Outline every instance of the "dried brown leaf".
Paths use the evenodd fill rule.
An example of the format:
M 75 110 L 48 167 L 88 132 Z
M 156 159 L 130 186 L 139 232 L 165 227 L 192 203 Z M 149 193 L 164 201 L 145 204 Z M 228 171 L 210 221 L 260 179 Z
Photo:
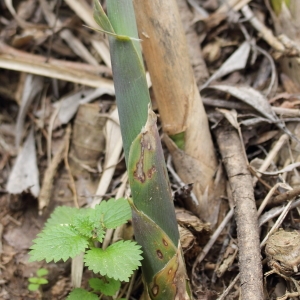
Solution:
M 21 194 L 19 193 L 30 191 L 33 196 L 38 197 L 40 189 L 39 180 L 39 172 L 37 164 L 36 152 L 35 145 L 33 130 L 31 130 L 25 142 L 23 147 L 18 155 L 15 163 L 9 177 L 6 188 L 9 193 L 14 194 Z

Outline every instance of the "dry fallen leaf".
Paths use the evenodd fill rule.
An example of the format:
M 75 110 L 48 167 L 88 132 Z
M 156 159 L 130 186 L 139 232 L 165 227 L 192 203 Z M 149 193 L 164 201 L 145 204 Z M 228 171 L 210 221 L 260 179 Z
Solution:
M 207 81 L 201 88 L 202 89 L 208 86 L 211 82 L 228 74 L 234 71 L 240 70 L 245 68 L 246 66 L 250 51 L 251 47 L 249 42 L 245 41 L 245 42 L 241 44 L 239 48 L 225 61 L 222 65 Z
M 23 147 L 19 153 L 9 177 L 6 189 L 11 194 L 19 194 L 25 191 L 30 191 L 33 196 L 38 197 L 40 189 L 39 180 L 39 171 L 37 166 L 37 162 L 35 144 L 33 130 L 31 130 L 25 142 Z
M 294 135 L 286 128 L 284 123 L 278 118 L 267 99 L 263 94 L 249 86 L 239 86 L 223 85 L 219 84 L 208 87 L 214 89 L 228 93 L 237 98 L 241 100 L 255 109 L 262 115 L 268 119 L 292 138 L 300 142 L 300 140 Z
M 90 89 L 73 93 L 56 102 L 53 107 L 59 108 L 58 117 L 59 122 L 60 120 L 60 124 L 67 124 L 73 117 L 76 113 L 80 104 L 88 103 L 103 95 L 103 94 L 114 95 L 114 90 L 113 85 L 110 87 L 100 87 L 94 90 Z

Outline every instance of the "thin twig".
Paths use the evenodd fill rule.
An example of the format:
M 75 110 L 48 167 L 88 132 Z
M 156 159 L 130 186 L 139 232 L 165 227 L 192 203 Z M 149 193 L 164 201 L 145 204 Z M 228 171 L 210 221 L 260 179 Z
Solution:
M 268 233 L 264 239 L 261 243 L 261 247 L 263 247 L 267 241 L 270 235 L 276 231 L 279 227 L 283 221 L 287 214 L 291 208 L 293 201 L 290 201 L 285 207 L 278 219 L 276 221 L 274 225 Z
M 132 291 L 136 276 L 137 272 L 135 271 L 130 280 L 129 286 L 126 294 L 126 299 L 130 299 L 130 295 Z
M 279 195 L 275 197 L 271 203 L 271 204 L 275 206 L 279 205 L 284 202 L 293 198 L 297 196 L 299 196 L 300 192 L 300 187 L 295 187 L 295 188 Z
M 43 211 L 46 206 L 48 206 L 52 192 L 53 182 L 55 176 L 59 165 L 63 159 L 66 146 L 69 141 L 71 132 L 72 131 L 67 128 L 64 139 L 58 150 L 51 161 L 48 165 L 44 175 L 43 181 L 40 193 L 38 198 L 39 204 L 39 212 L 41 215 Z
M 240 276 L 240 275 L 239 273 L 229 285 L 223 293 L 217 300 L 224 300 L 227 298 L 225 298 L 233 287 L 237 282 L 239 280 Z
M 48 166 L 50 166 L 51 162 L 51 148 L 52 140 L 52 133 L 54 126 L 54 124 L 59 112 L 61 104 L 61 102 L 60 101 L 59 105 L 52 114 L 50 119 L 48 128 L 47 143 L 47 158 Z
M 225 227 L 232 217 L 234 213 L 234 209 L 232 208 L 227 214 L 226 216 L 213 234 L 208 242 L 203 249 L 199 254 L 196 259 L 193 265 L 193 271 L 192 269 L 193 277 L 194 279 L 196 276 L 196 268 L 198 264 L 202 262 L 202 261 L 205 257 L 211 248 L 214 244 L 216 240 L 219 236 Z
M 288 141 L 289 138 L 287 134 L 283 134 L 279 139 L 275 145 L 271 150 L 261 166 L 258 171 L 261 172 L 265 172 L 270 165 L 273 161 L 275 157 L 284 144 Z M 258 180 L 259 179 L 255 178 L 253 180 L 253 186 L 255 186 Z M 261 174 L 258 174 L 257 177 L 261 177 Z
M 64 156 L 64 160 L 65 166 L 69 176 L 70 180 L 70 187 L 72 191 L 73 195 L 74 202 L 74 206 L 77 208 L 79 208 L 77 192 L 75 182 L 69 165 L 68 158 L 69 148 L 70 142 L 70 138 L 66 143 L 65 151 Z M 68 124 L 67 131 L 70 131 L 69 136 L 71 135 L 71 126 L 69 125 Z
M 262 212 L 268 203 L 272 196 L 275 192 L 278 187 L 282 187 L 286 188 L 288 186 L 285 184 L 281 183 L 277 183 L 268 193 L 267 195 L 261 204 L 259 208 L 257 213 L 258 215 L 259 216 L 260 216 Z

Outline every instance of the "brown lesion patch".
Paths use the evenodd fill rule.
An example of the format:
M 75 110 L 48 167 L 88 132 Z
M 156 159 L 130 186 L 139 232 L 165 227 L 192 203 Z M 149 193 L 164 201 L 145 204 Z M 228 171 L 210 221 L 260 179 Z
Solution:
M 147 172 L 147 176 L 150 180 L 151 179 L 153 175 L 156 171 L 155 165 L 154 167 L 153 165 Z
M 162 241 L 165 247 L 166 246 L 167 247 L 168 246 L 168 242 L 164 239 L 162 239 Z
M 146 178 L 145 179 L 144 164 L 144 154 L 145 150 L 144 141 L 144 137 L 147 132 L 146 132 L 142 134 L 140 143 L 141 147 L 141 150 L 139 159 L 137 163 L 136 164 L 136 168 L 134 172 L 133 173 L 134 178 L 142 183 L 144 183 Z
M 134 178 L 141 182 L 141 183 L 145 182 L 145 173 L 143 171 L 143 162 L 141 162 L 141 158 L 136 165 L 136 169 L 133 174 Z
M 145 155 L 145 151 L 149 151 L 154 152 L 156 151 L 156 137 L 158 134 L 156 124 L 156 117 L 155 113 L 151 109 L 149 106 L 148 113 L 148 118 L 145 126 L 142 130 L 140 136 L 140 156 L 136 164 L 136 167 L 133 173 L 134 178 L 143 184 L 147 178 L 151 179 L 156 170 L 157 169 L 153 166 L 147 171 L 144 164 Z

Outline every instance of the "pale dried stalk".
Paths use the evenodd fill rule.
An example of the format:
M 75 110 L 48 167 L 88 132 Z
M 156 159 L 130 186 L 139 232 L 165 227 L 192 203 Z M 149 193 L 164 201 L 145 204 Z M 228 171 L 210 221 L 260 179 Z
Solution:
M 38 199 L 39 207 L 39 212 L 41 215 L 44 209 L 44 208 L 48 206 L 52 192 L 53 182 L 55 176 L 59 165 L 62 161 L 64 157 L 65 151 L 71 135 L 71 131 L 70 127 L 67 127 L 67 128 L 64 139 L 58 150 L 48 166 L 45 172 L 41 189 Z
M 85 46 L 79 39 L 74 36 L 72 32 L 68 29 L 64 29 L 60 31 L 59 32 L 59 36 L 68 44 L 70 49 L 76 54 L 84 60 L 90 64 L 93 65 L 97 66 L 98 64 L 97 60 L 94 58 Z M 49 25 L 55 30 L 55 26 L 58 30 L 58 28 L 62 28 L 63 26 L 62 22 L 55 16 L 46 0 L 40 0 L 40 4 L 43 11 L 46 19 Z
M 278 15 L 269 7 L 271 15 L 272 16 L 277 36 L 278 35 L 284 36 L 289 39 L 288 44 L 295 47 L 299 51 L 300 47 L 300 36 L 299 32 L 300 26 L 300 0 L 292 0 L 286 5 L 284 1 L 282 4 L 281 10 Z M 299 53 L 297 54 L 299 55 L 290 57 L 289 56 L 283 57 L 280 59 L 282 72 L 289 76 L 299 87 L 300 85 L 300 72 Z M 284 43 L 284 40 L 281 41 Z
M 184 132 L 185 154 L 190 160 L 194 159 L 199 167 L 197 176 L 193 175 L 186 170 L 183 163 L 179 168 L 179 162 L 172 152 L 173 160 L 179 175 L 185 183 L 194 182 L 194 191 L 199 204 L 195 206 L 193 202 L 189 203 L 191 209 L 205 220 L 215 223 L 217 218 L 219 203 L 219 196 L 224 193 L 223 182 L 219 183 L 218 188 L 214 186 L 214 177 L 218 166 L 210 133 L 207 118 L 195 80 L 188 55 L 185 36 L 177 6 L 176 0 L 167 1 L 151 0 L 144 1 L 136 0 L 134 2 L 140 37 L 143 41 L 142 46 L 150 75 L 162 122 L 164 132 L 170 136 Z M 167 146 L 175 151 L 174 146 L 168 142 Z
M 33 74 L 72 82 L 96 88 L 103 86 L 108 88 L 113 91 L 113 87 L 110 81 L 83 71 L 75 70 L 70 69 L 63 66 L 54 66 L 47 63 L 42 63 L 34 61 L 28 61 L 17 58 L 12 58 L 8 56 L 0 55 L 0 68 L 29 73 Z
M 86 1 L 80 0 L 65 0 L 65 1 L 69 6 L 76 14 L 78 16 L 89 26 L 93 28 L 98 28 L 98 26 L 93 17 L 92 8 L 88 5 Z M 111 63 L 110 56 L 108 48 L 108 46 L 102 41 L 92 39 L 92 41 L 91 42 L 94 48 L 99 54 L 103 60 L 105 64 L 109 67 L 111 67 Z
M 30 63 L 34 63 L 47 64 L 51 67 L 51 66 L 56 67 L 60 67 L 76 71 L 86 72 L 92 74 L 97 75 L 103 73 L 111 74 L 111 69 L 103 65 L 96 66 L 84 63 L 69 61 L 56 59 L 39 55 L 33 54 L 19 50 L 15 49 L 0 41 L 0 58 L 6 58 L 14 59 Z
M 79 208 L 77 192 L 75 181 L 73 177 L 71 169 L 69 163 L 68 158 L 70 142 L 70 133 L 69 135 L 69 139 L 67 140 L 66 141 L 66 145 L 64 153 L 64 159 L 65 167 L 69 176 L 70 182 L 70 184 L 69 185 L 73 195 L 74 205 L 77 208 Z M 71 134 L 71 125 L 69 124 L 67 128 L 67 131 L 70 131 Z

